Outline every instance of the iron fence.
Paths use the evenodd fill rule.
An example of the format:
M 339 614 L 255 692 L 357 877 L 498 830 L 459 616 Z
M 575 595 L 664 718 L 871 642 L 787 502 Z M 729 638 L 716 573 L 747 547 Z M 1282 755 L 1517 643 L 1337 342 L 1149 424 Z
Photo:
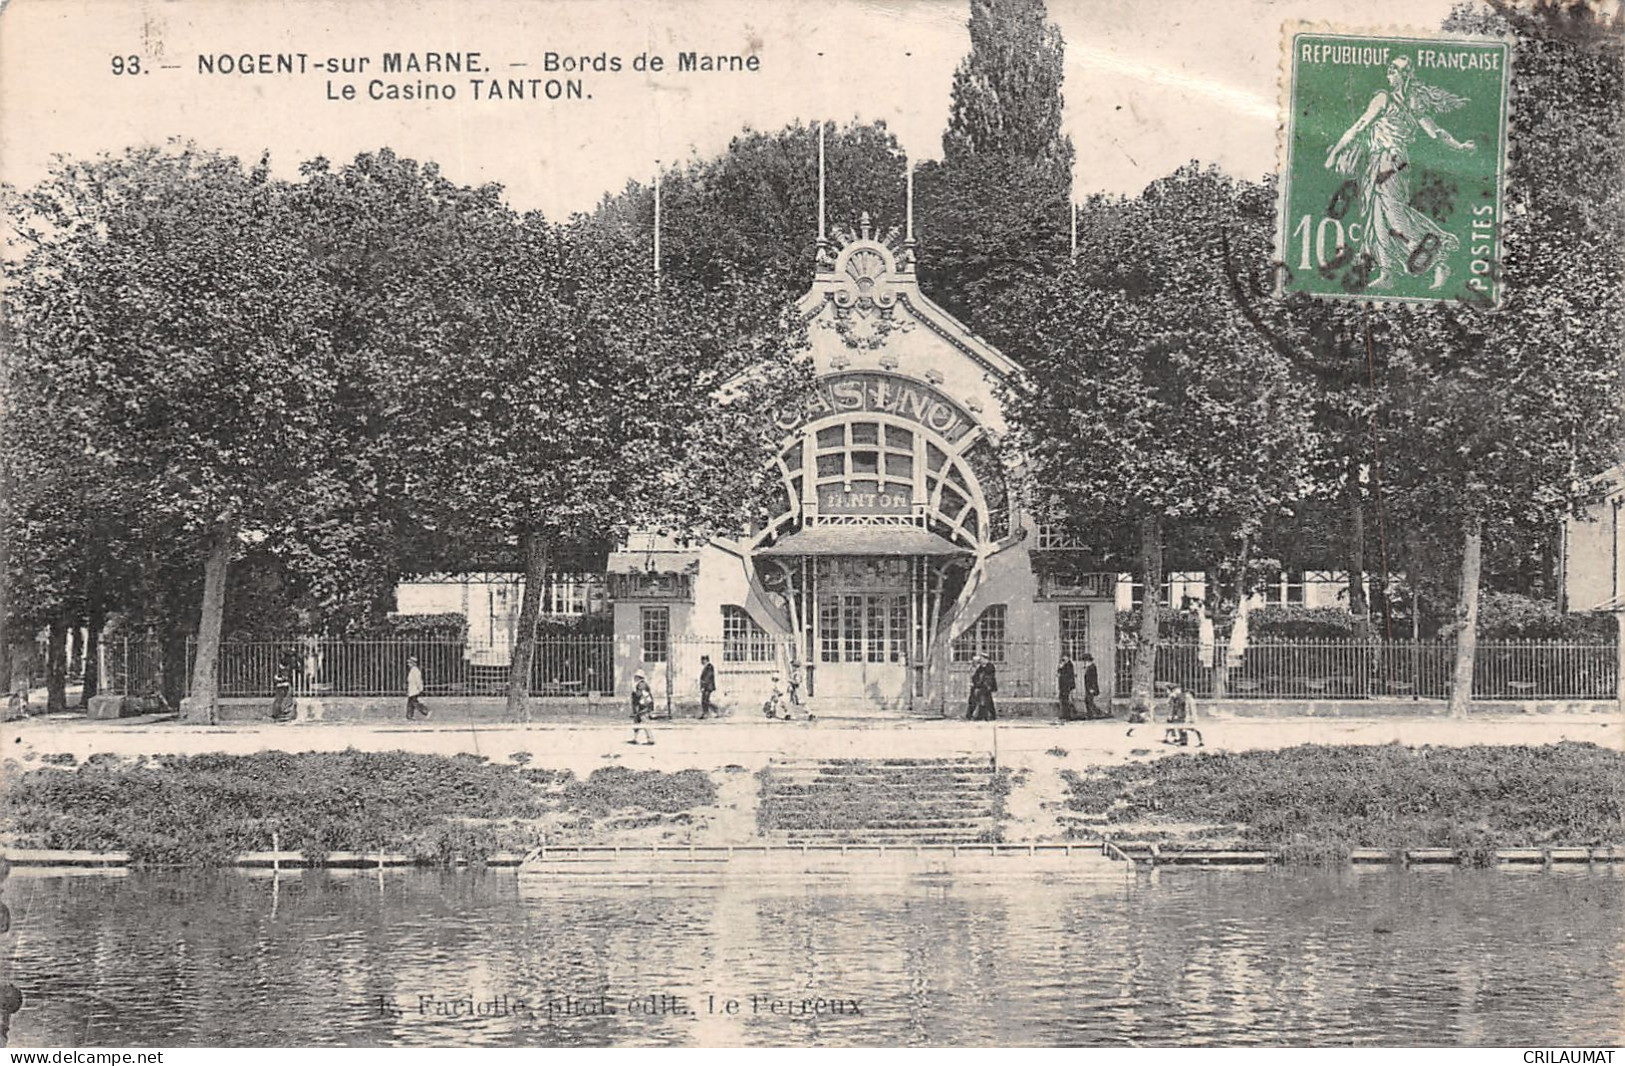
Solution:
M 144 638 L 126 639 L 103 641 L 98 645 L 98 688 L 103 694 L 125 696 L 146 696 L 162 691 L 163 663 L 162 646 L 156 640 Z
M 1408 697 L 1448 699 L 1453 685 L 1456 647 L 1452 641 L 1361 642 L 1320 640 L 1256 641 L 1224 673 L 1224 698 L 1358 699 Z M 1475 650 L 1473 699 L 1614 699 L 1617 695 L 1617 646 L 1611 641 L 1481 641 Z M 1213 698 L 1219 678 L 1213 667 L 1213 648 L 1192 643 L 1164 643 L 1159 647 L 1155 675 L 1159 688 L 1176 684 L 1200 696 Z M 1116 651 L 1116 688 L 1121 694 L 1130 691 L 1136 646 L 1125 642 Z
M 428 696 L 497 696 L 506 694 L 510 671 L 506 653 L 494 656 L 492 649 L 462 641 L 411 638 L 380 640 L 311 639 L 279 641 L 221 642 L 217 674 L 220 697 L 264 696 L 271 693 L 278 673 L 285 674 L 296 696 L 401 696 L 405 693 L 410 659 L 417 659 Z M 614 639 L 607 634 L 540 639 L 533 654 L 529 693 L 536 696 L 582 696 L 609 693 L 614 687 Z M 195 646 L 188 646 L 188 663 L 195 662 Z
M 501 696 L 508 690 L 507 653 L 462 641 L 308 639 L 221 643 L 218 671 L 221 697 L 270 696 L 278 670 L 286 670 L 295 693 L 302 696 L 403 696 L 409 656 L 418 658 L 428 696 Z M 1225 699 L 1301 699 L 1448 698 L 1453 681 L 1455 645 L 1448 641 L 1389 642 L 1275 640 L 1255 642 L 1224 672 Z M 541 697 L 625 695 L 634 670 L 643 670 L 661 700 L 697 701 L 700 658 L 707 655 L 715 668 L 718 693 L 756 696 L 794 673 L 789 647 L 760 647 L 727 640 L 673 640 L 652 659 L 618 647 L 612 634 L 540 638 L 534 652 L 529 693 Z M 1617 698 L 1617 652 L 1613 641 L 1483 641 L 1477 646 L 1473 697 L 1484 700 Z M 1055 699 L 1060 648 L 1058 643 L 1005 641 L 995 662 L 1001 698 Z M 146 695 L 160 690 L 163 662 L 158 642 L 133 637 L 102 642 L 99 649 L 100 691 L 117 695 Z M 1203 698 L 1215 698 L 1214 649 L 1189 642 L 1162 643 L 1158 650 L 1155 679 L 1160 691 L 1176 683 Z M 946 666 L 946 699 L 953 704 L 967 699 L 973 662 L 952 662 Z M 1120 696 L 1131 690 L 1135 644 L 1118 645 L 1112 687 Z M 189 643 L 186 664 L 188 684 L 196 651 Z

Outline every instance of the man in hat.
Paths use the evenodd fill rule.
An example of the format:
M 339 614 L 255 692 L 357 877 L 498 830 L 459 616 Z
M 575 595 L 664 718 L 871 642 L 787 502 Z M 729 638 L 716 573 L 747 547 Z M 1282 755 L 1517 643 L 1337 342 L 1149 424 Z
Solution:
M 996 670 L 986 654 L 978 653 L 975 657 L 975 664 L 970 681 L 970 694 L 968 719 L 983 721 L 996 720 L 997 716 L 993 695 L 997 690 Z
M 701 698 L 700 711 L 700 719 L 711 717 L 715 710 L 712 704 L 712 696 L 716 689 L 716 671 L 708 655 L 702 655 L 700 677 L 699 681 Z
M 1092 720 L 1112 718 L 1111 712 L 1100 707 L 1096 701 L 1101 692 L 1098 668 L 1092 653 L 1086 653 L 1082 656 L 1083 670 L 1083 686 L 1086 718 Z
M 1075 716 L 1073 693 L 1076 687 L 1076 672 L 1075 665 L 1069 655 L 1063 651 L 1057 668 L 1057 685 L 1060 721 L 1072 721 Z
M 418 660 L 415 656 L 410 656 L 407 661 L 407 679 L 406 684 L 407 700 L 406 717 L 410 720 L 419 715 L 425 719 L 430 718 L 430 709 L 424 705 L 421 698 L 424 691 L 424 685 L 422 673 Z

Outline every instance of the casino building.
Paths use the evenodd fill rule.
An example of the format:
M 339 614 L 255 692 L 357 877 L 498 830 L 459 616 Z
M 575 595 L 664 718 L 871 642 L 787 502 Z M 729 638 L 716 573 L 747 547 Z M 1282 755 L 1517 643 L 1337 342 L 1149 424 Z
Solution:
M 1116 575 L 1086 571 L 1086 557 L 1038 526 L 1024 506 L 1020 465 L 1008 466 L 999 446 L 1006 432 L 997 389 L 1019 371 L 1014 363 L 928 299 L 918 287 L 913 231 L 876 233 L 865 214 L 857 228 L 820 235 L 816 274 L 798 310 L 807 325 L 817 385 L 807 409 L 778 416 L 784 437 L 776 462 L 785 487 L 783 512 L 746 537 L 688 545 L 638 535 L 609 556 L 601 588 L 583 599 L 613 617 L 614 693 L 625 694 L 637 670 L 677 703 L 697 700 L 700 654 L 709 655 L 718 670 L 719 703 L 758 708 L 774 677 L 795 670 L 815 711 L 943 712 L 964 702 L 973 657 L 984 653 L 998 666 L 1001 700 L 1053 699 L 1058 656 L 1094 653 L 1104 689 L 1112 687 Z

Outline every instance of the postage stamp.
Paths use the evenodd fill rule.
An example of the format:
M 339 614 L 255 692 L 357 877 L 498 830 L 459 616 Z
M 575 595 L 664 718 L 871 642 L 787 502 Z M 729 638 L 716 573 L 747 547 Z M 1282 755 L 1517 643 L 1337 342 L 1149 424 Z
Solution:
M 1511 46 L 1504 40 L 1445 36 L 1355 34 L 1291 25 L 1286 30 L 1284 145 L 1277 241 L 1279 293 L 1322 297 L 1410 302 L 1461 301 L 1488 311 L 1503 300 L 1500 263 Z

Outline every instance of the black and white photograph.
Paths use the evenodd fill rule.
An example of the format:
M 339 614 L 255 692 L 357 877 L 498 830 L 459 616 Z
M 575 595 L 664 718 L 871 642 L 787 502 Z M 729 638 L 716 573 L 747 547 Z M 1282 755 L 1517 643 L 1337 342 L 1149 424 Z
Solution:
M 1497 1062 L 1606 1065 L 1625 1040 L 1625 22 L 1619 0 L 925 0 L 9 0 L 0 4 L 0 1039 L 10 1062 L 205 1062 L 198 1049 L 425 1048 L 458 1060 L 491 1048 L 1092 1048 L 1508 1049 Z

